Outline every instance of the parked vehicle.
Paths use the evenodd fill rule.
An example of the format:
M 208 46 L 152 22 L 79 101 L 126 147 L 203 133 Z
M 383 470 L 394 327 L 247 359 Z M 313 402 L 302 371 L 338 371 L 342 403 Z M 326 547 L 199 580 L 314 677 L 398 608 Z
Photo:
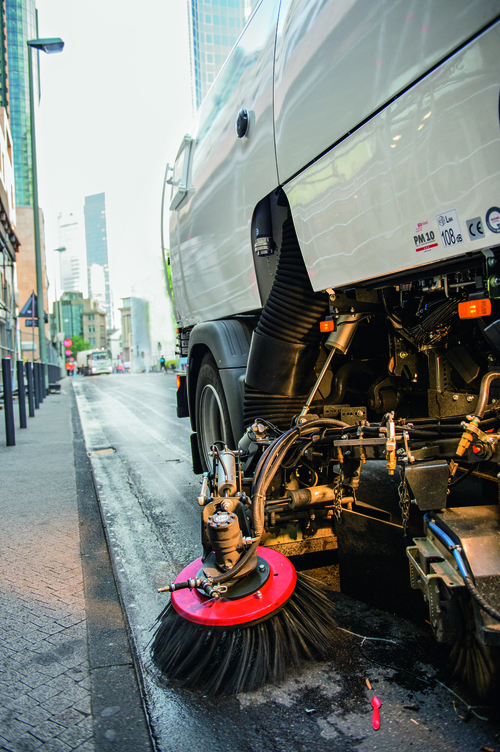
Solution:
M 92 350 L 81 351 L 77 353 L 77 362 L 78 372 L 83 375 L 88 376 L 102 374 L 112 374 L 112 364 L 110 354 L 107 349 L 90 349 Z
M 500 1 L 445 0 L 416 3 L 405 0 L 261 0 L 178 149 L 163 219 L 170 224 L 170 263 L 181 356 L 187 356 L 187 378 L 179 376 L 178 415 L 191 417 L 194 471 L 206 473 L 201 497 L 205 555 L 218 545 L 206 531 L 207 517 L 224 504 L 246 511 L 238 517 L 243 535 L 290 554 L 338 548 L 342 589 L 364 594 L 370 603 L 392 591 L 397 602 L 405 585 L 423 593 L 435 639 L 451 646 L 459 674 L 484 695 L 497 682 L 500 638 L 500 518 L 498 500 L 500 417 L 496 403 L 500 396 Z M 382 460 L 389 479 L 398 478 L 396 505 L 389 491 L 360 502 L 365 475 L 373 482 Z M 471 650 L 482 668 L 469 668 Z M 409 607 L 416 615 L 420 603 L 410 599 Z

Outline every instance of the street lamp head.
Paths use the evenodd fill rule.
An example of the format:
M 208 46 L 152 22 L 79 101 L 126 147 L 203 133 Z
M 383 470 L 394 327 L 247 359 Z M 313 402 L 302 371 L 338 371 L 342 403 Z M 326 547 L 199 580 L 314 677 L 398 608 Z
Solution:
M 62 39 L 58 38 L 45 38 L 41 39 L 27 40 L 27 45 L 36 49 L 41 50 L 49 54 L 58 53 L 62 51 L 64 47 L 64 43 Z

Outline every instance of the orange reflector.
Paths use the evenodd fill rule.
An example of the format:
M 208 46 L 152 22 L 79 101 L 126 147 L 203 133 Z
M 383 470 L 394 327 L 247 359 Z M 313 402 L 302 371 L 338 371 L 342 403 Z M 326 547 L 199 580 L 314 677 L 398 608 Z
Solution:
M 177 374 L 176 378 L 177 390 L 179 390 L 181 386 L 181 375 L 179 374 Z
M 479 300 L 464 301 L 459 303 L 458 308 L 458 314 L 461 319 L 468 319 L 489 316 L 491 313 L 492 307 L 490 299 L 481 299 Z
M 320 322 L 320 331 L 323 332 L 330 332 L 335 331 L 335 322 L 332 320 L 328 320 Z

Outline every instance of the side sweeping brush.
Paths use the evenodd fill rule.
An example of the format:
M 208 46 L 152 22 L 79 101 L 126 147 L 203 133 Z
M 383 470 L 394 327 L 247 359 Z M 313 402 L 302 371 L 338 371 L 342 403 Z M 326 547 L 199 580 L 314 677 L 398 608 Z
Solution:
M 179 680 L 183 686 L 215 694 L 233 694 L 257 689 L 267 683 L 275 683 L 283 680 L 289 671 L 297 669 L 303 659 L 312 660 L 325 657 L 331 648 L 333 620 L 330 614 L 332 604 L 306 575 L 296 573 L 294 567 L 284 555 L 270 549 L 258 548 L 259 561 L 267 561 L 271 571 L 267 582 L 254 594 L 230 601 L 209 599 L 195 589 L 174 591 L 170 602 L 159 616 L 152 646 L 153 660 L 162 673 L 170 678 Z M 197 572 L 202 562 L 198 560 L 187 567 L 179 576 L 178 580 Z
M 331 603 L 306 575 L 298 574 L 287 557 L 270 548 L 259 546 L 264 530 L 266 492 L 284 458 L 297 440 L 317 431 L 345 425 L 330 419 L 319 419 L 308 422 L 306 426 L 292 428 L 269 445 L 256 464 L 250 505 L 233 480 L 241 475 L 237 470 L 238 454 L 214 447 L 213 496 L 206 496 L 207 475 L 201 497 L 204 557 L 189 564 L 172 584 L 159 590 L 172 592 L 170 602 L 158 617 L 152 644 L 152 657 L 157 667 L 166 677 L 180 681 L 184 686 L 206 692 L 231 694 L 255 689 L 267 683 L 281 681 L 290 670 L 297 669 L 303 659 L 310 660 L 327 657 L 333 642 L 332 631 L 335 625 L 331 613 Z

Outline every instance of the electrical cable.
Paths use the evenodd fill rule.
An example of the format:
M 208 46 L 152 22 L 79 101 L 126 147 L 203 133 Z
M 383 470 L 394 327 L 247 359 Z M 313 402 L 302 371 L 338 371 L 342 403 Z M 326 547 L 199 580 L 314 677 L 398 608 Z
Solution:
M 430 528 L 445 544 L 451 552 L 456 562 L 461 575 L 464 580 L 464 583 L 471 596 L 480 606 L 488 614 L 497 621 L 500 621 L 500 612 L 493 607 L 482 597 L 473 583 L 472 578 L 467 569 L 464 561 L 461 555 L 461 550 L 445 532 L 434 522 L 430 518 L 430 513 L 424 514 L 424 520 Z
M 462 475 L 453 481 L 448 483 L 449 487 L 455 486 L 462 482 L 466 478 L 470 476 L 478 467 L 480 463 L 476 463 L 464 471 L 462 471 Z M 462 468 L 457 469 L 462 470 Z

